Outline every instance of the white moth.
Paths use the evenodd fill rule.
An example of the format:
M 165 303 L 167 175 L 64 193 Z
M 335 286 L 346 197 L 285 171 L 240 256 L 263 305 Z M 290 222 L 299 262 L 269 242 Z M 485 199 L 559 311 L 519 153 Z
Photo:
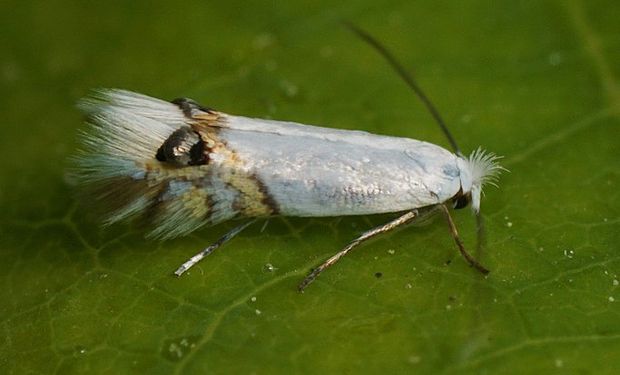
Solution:
M 466 157 L 433 144 L 412 139 L 377 135 L 361 131 L 340 130 L 288 122 L 264 120 L 231 115 L 204 107 L 189 99 L 179 99 L 169 102 L 125 90 L 98 90 L 79 104 L 88 117 L 89 129 L 82 134 L 83 149 L 77 158 L 77 176 L 96 199 L 104 201 L 109 213 L 106 219 L 107 224 L 137 216 L 145 217 L 154 227 L 147 236 L 162 239 L 185 235 L 205 225 L 213 225 L 232 219 L 249 219 L 182 265 L 175 273 L 179 276 L 201 259 L 243 230 L 257 218 L 277 215 L 307 217 L 401 213 L 395 220 L 366 232 L 311 272 L 299 287 L 301 291 L 322 272 L 363 241 L 439 210 L 444 212 L 460 251 L 471 265 L 484 273 L 489 272 L 464 250 L 446 204 L 461 208 L 470 202 L 474 211 L 478 215 L 483 186 L 496 178 L 501 169 L 495 155 L 478 150 Z M 355 32 L 372 44 L 377 42 L 355 27 Z M 409 84 L 419 90 L 410 77 L 405 76 Z M 394 64 L 386 50 L 379 50 Z

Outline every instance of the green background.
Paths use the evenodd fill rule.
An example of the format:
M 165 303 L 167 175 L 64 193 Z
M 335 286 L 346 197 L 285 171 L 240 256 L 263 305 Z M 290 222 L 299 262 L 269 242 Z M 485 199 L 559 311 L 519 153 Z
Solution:
M 620 367 L 620 127 L 620 3 L 616 1 L 295 1 L 279 2 L 237 1 L 53 1 L 2 2 L 0 17 L 0 373 L 120 374 L 285 373 L 612 373 Z M 488 228 L 488 245 L 481 259 L 492 271 L 486 279 L 468 267 L 457 253 L 443 219 L 392 234 L 363 246 L 320 277 L 303 295 L 296 292 L 296 284 L 315 266 L 365 229 L 389 220 L 391 215 L 321 219 L 278 218 L 252 227 L 179 280 L 170 274 L 180 263 L 236 224 L 227 223 L 167 242 L 145 241 L 139 225 L 118 225 L 102 230 L 97 219 L 78 203 L 65 171 L 83 121 L 74 104 L 93 87 L 121 87 L 168 99 L 185 95 L 225 112 L 416 138 L 447 146 L 447 142 L 422 106 L 373 51 L 338 24 L 341 18 L 356 22 L 387 44 L 415 74 L 442 112 L 466 153 L 480 146 L 505 156 L 500 188 L 488 188 L 481 204 Z M 472 249 L 475 242 L 473 220 L 467 209 L 454 213 L 465 243 Z

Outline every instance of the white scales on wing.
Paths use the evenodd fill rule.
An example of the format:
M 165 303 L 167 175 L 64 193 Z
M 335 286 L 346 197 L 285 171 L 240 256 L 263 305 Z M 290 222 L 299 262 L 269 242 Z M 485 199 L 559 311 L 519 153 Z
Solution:
M 403 138 L 376 135 L 360 131 L 337 130 L 293 123 L 223 115 L 219 135 L 227 145 L 243 162 L 244 173 L 255 175 L 263 184 L 277 205 L 281 214 L 289 216 L 329 216 L 356 215 L 403 211 L 443 202 L 455 196 L 461 188 L 460 162 L 457 156 L 438 146 L 425 142 Z M 472 181 L 465 170 L 465 181 Z

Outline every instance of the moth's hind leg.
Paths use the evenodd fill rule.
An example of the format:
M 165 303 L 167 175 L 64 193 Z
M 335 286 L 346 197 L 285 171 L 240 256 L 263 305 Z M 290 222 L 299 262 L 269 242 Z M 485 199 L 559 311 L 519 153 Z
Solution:
M 396 228 L 409 223 L 420 216 L 418 210 L 412 210 L 394 220 L 365 232 L 359 237 L 351 242 L 340 251 L 328 259 L 318 267 L 316 268 L 299 284 L 298 289 L 301 292 L 321 274 L 326 269 L 334 264 L 352 250 L 362 243 L 378 235 L 392 230 Z
M 206 248 L 202 251 L 191 258 L 180 266 L 174 273 L 176 276 L 180 276 L 200 261 L 222 245 L 230 240 L 250 225 L 257 220 L 251 220 L 243 224 L 234 228 L 220 238 L 214 243 Z

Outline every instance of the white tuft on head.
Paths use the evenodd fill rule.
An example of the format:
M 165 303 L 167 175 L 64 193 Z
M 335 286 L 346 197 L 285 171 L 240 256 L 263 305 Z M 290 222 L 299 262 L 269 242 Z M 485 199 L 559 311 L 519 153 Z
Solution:
M 480 199 L 484 185 L 489 184 L 497 187 L 497 182 L 500 172 L 507 170 L 498 164 L 498 160 L 503 158 L 492 153 L 488 153 L 480 148 L 478 148 L 465 160 L 471 176 L 471 190 L 472 208 L 477 214 L 480 209 Z

